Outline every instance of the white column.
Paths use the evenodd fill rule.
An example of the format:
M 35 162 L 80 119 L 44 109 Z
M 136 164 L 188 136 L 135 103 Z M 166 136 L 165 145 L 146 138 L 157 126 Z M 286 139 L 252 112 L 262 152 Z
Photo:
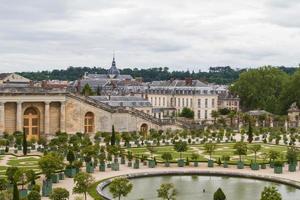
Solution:
M 66 131 L 65 126 L 65 122 L 66 124 L 65 119 L 65 111 L 66 113 L 65 108 L 65 102 L 63 101 L 61 102 L 60 113 L 60 132 L 64 132 Z
M 19 101 L 17 103 L 17 110 L 16 119 L 17 117 L 16 124 L 17 122 L 16 126 L 16 130 L 22 132 L 23 132 L 22 121 L 22 103 L 23 102 Z
M 48 135 L 50 132 L 50 102 L 46 101 L 48 102 L 45 102 L 45 114 L 44 131 L 45 135 Z
M 0 134 L 3 134 L 5 131 L 5 102 L 0 102 Z

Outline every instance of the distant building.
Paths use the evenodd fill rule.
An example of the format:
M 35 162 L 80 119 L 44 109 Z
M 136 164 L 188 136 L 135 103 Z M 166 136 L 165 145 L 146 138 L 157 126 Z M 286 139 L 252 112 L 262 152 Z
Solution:
M 59 88 L 64 89 L 68 88 L 69 84 L 69 82 L 68 81 L 56 80 L 45 80 L 41 82 L 41 87 L 50 89 L 55 88 Z
M 171 118 L 171 116 L 177 115 L 181 112 L 183 108 L 187 107 L 194 111 L 194 120 L 200 122 L 205 121 L 209 121 L 213 120 L 211 116 L 211 112 L 218 109 L 218 96 L 214 89 L 210 86 L 198 80 L 192 80 L 191 78 L 187 78 L 184 80 L 155 81 L 148 85 L 149 87 L 146 92 L 146 94 L 148 99 L 152 104 L 155 109 L 159 113 L 163 112 L 163 116 L 164 115 L 169 112 Z M 162 116 L 162 114 L 160 114 L 160 119 Z
M 14 86 L 27 85 L 31 83 L 30 79 L 28 79 L 15 73 L 0 73 L 0 85 Z
M 289 126 L 292 127 L 297 127 L 299 126 L 300 114 L 300 110 L 297 105 L 295 101 L 292 105 L 291 103 L 290 109 L 289 107 L 288 112 Z
M 116 66 L 115 58 L 113 57 L 112 65 L 111 65 L 110 69 L 107 70 L 107 74 L 90 74 L 86 73 L 82 78 L 74 83 L 73 86 L 77 88 L 77 91 L 82 91 L 82 88 L 87 84 L 90 86 L 97 95 L 117 95 L 115 96 L 126 95 L 143 94 L 146 88 L 146 86 L 142 81 L 142 79 L 135 79 L 130 75 L 122 75 Z

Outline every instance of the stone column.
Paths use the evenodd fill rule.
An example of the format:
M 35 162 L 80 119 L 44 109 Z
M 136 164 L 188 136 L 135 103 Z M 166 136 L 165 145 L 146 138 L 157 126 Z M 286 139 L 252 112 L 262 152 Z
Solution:
M 0 102 L 0 134 L 3 134 L 5 131 L 5 102 Z
M 16 119 L 17 117 L 16 124 L 17 122 L 16 126 L 16 130 L 22 132 L 23 132 L 23 128 L 22 123 L 23 125 L 22 118 L 22 103 L 23 102 L 19 101 L 17 103 L 17 110 Z
M 50 132 L 50 102 L 46 101 L 45 104 L 45 114 L 44 112 L 45 116 L 44 116 L 45 118 L 44 127 L 44 131 L 45 135 L 48 135 Z
M 64 132 L 66 131 L 65 126 L 65 122 L 66 124 L 65 119 L 65 111 L 66 113 L 65 106 L 65 102 L 63 101 L 61 102 L 60 113 L 60 132 Z

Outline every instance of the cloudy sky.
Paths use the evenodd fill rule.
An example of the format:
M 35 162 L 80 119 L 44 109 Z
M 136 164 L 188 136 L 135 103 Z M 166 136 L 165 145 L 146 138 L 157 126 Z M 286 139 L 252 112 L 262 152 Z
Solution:
M 113 50 L 115 51 L 118 67 L 162 67 L 166 66 L 173 70 L 206 70 L 211 66 L 256 67 L 269 64 L 274 65 L 297 66 L 300 62 L 300 0 L 253 0 L 249 1 L 233 0 L 222 1 L 218 0 L 88 0 L 2 0 L 0 6 L 0 72 L 47 70 L 57 68 L 66 68 L 70 66 L 95 66 L 108 67 L 111 62 Z

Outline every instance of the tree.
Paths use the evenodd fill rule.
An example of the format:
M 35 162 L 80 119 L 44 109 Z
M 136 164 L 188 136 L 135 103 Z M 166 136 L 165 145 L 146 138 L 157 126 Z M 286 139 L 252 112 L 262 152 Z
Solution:
M 85 84 L 83 88 L 81 93 L 85 96 L 93 96 L 94 94 L 94 92 L 88 83 L 86 84 Z
M 242 162 L 242 155 L 247 155 L 247 144 L 243 142 L 237 142 L 234 146 L 235 151 L 236 149 L 235 154 L 239 155 L 239 161 Z
M 112 194 L 115 199 L 116 197 L 120 200 L 122 196 L 125 197 L 131 192 L 133 186 L 127 178 L 126 178 L 120 177 L 122 178 L 117 178 L 113 179 L 109 186 L 109 190 Z
M 215 150 L 216 146 L 214 143 L 210 142 L 211 143 L 206 143 L 204 146 L 205 152 L 209 154 L 210 156 L 210 161 L 212 156 L 212 155 Z
M 169 152 L 164 152 L 161 157 L 162 157 L 163 161 L 164 159 L 166 163 L 170 162 L 173 158 L 172 159 L 172 154 Z
M 261 194 L 261 196 L 260 200 L 282 200 L 281 194 L 278 191 L 274 186 L 268 186 L 270 187 L 265 187 Z
M 226 200 L 226 197 L 224 193 L 221 188 L 218 188 L 216 192 L 214 194 L 214 200 Z
M 28 194 L 27 199 L 30 200 L 41 200 L 41 196 L 40 193 L 34 190 L 33 190 Z
M 175 189 L 173 184 L 167 183 L 163 184 L 161 184 L 160 187 L 157 191 L 158 197 L 164 200 L 175 200 L 176 193 L 176 189 Z
M 23 147 L 23 155 L 27 155 L 27 140 L 25 130 L 23 133 L 23 141 L 22 139 Z
M 69 191 L 64 188 L 57 187 L 59 188 L 54 188 L 51 195 L 50 194 L 50 199 L 53 200 L 67 200 L 69 197 Z
M 182 159 L 182 152 L 183 152 L 187 151 L 188 147 L 187 148 L 187 143 L 183 141 L 179 140 L 181 141 L 176 142 L 174 146 L 175 151 L 179 152 L 180 154 L 180 159 Z
M 289 148 L 288 148 L 286 156 L 286 160 L 287 159 L 289 164 L 297 164 L 297 160 L 299 152 L 297 148 L 295 147 L 291 147 Z
M 195 118 L 194 117 L 194 110 L 193 112 L 190 108 L 184 107 L 181 112 L 180 115 L 180 117 L 183 117 L 191 119 Z
M 217 119 L 220 115 L 220 114 L 217 110 L 213 110 L 211 113 L 211 117 L 215 118 L 214 119 L 214 125 L 216 123 Z
M 60 170 L 64 168 L 63 157 L 56 153 L 52 152 L 45 155 L 39 160 L 39 166 L 41 169 L 43 174 L 45 174 L 45 175 L 48 180 L 51 179 L 52 174 L 56 172 L 58 170 Z
M 254 158 L 255 164 L 256 162 L 257 156 L 257 152 L 260 151 L 261 147 L 261 145 L 257 144 L 250 146 L 249 150 L 253 152 L 254 152 L 255 157 Z
M 79 173 L 75 175 L 74 180 L 75 187 L 74 185 L 73 190 L 74 193 L 79 193 L 79 194 L 83 193 L 85 197 L 85 200 L 87 199 L 87 193 L 90 186 L 94 183 L 94 179 L 90 174 L 83 172 L 79 172 Z
M 251 69 L 244 72 L 240 74 L 239 79 L 229 88 L 233 93 L 239 95 L 241 103 L 241 105 L 245 110 L 262 109 L 272 113 L 278 114 L 282 114 L 281 103 L 280 98 L 286 86 L 288 79 L 288 75 L 281 70 L 277 68 L 269 66 L 265 66 L 257 69 Z
M 280 156 L 280 152 L 279 152 L 275 150 L 270 150 L 268 154 L 268 156 L 270 160 L 270 161 L 274 161 L 275 160 Z
M 67 160 L 69 163 L 71 167 L 72 165 L 75 160 L 75 155 L 73 151 L 73 150 L 70 149 L 67 154 Z
M 116 136 L 114 128 L 114 125 L 112 125 L 112 132 L 111 141 L 111 145 L 114 146 L 116 141 Z

